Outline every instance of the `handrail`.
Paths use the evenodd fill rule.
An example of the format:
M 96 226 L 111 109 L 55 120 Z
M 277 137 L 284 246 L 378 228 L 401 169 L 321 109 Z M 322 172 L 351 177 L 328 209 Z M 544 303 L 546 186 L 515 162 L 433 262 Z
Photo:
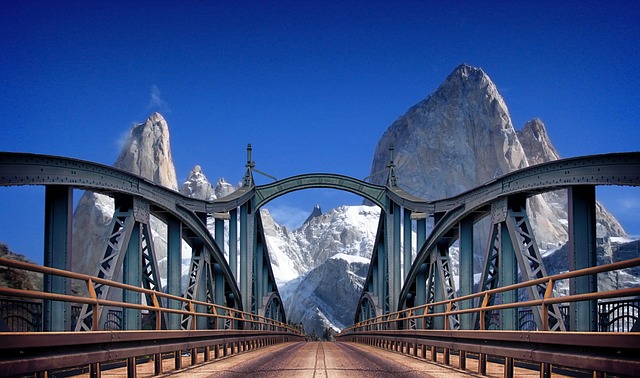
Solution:
M 188 299 L 182 297 L 92 276 L 68 271 L 4 258 L 0 258 L 0 266 L 19 269 L 84 281 L 87 286 L 90 297 L 79 296 L 0 287 L 0 295 L 6 296 L 60 301 L 65 302 L 87 304 L 93 306 L 96 315 L 100 306 L 116 307 L 150 311 L 157 313 L 167 313 L 194 316 L 192 324 L 192 330 L 196 329 L 196 317 L 214 318 L 218 320 L 232 320 L 251 324 L 251 328 L 285 331 L 302 336 L 300 330 L 275 320 L 216 304 Z M 93 289 L 93 283 L 97 283 L 152 296 L 153 305 L 121 302 L 97 298 Z M 161 307 L 158 297 L 176 301 L 186 304 L 191 311 Z M 194 311 L 197 305 L 209 308 L 212 313 Z M 98 323 L 94 320 L 92 331 L 97 331 Z M 156 330 L 161 330 L 161 322 L 156 321 Z
M 633 296 L 640 296 L 640 287 L 614 290 L 603 292 L 586 293 L 559 297 L 551 297 L 551 291 L 548 290 L 543 299 L 531 300 L 520 302 L 506 303 L 487 306 L 487 301 L 483 300 L 480 306 L 473 308 L 452 310 L 453 304 L 481 297 L 485 299 L 493 295 L 505 292 L 546 283 L 548 288 L 553 288 L 553 284 L 557 281 L 633 267 L 640 266 L 640 257 L 619 262 L 562 273 L 550 276 L 471 294 L 456 298 L 422 305 L 386 314 L 357 323 L 342 330 L 340 334 L 344 335 L 361 331 L 376 329 L 380 330 L 385 329 L 385 325 L 396 325 L 398 321 L 406 322 L 410 320 L 434 317 L 445 317 L 460 314 L 477 313 L 481 314 L 480 323 L 480 329 L 484 330 L 483 313 L 499 310 L 524 307 L 542 306 L 543 331 L 548 331 L 548 306 L 561 303 Z M 444 305 L 446 311 L 440 312 L 428 313 L 428 309 Z M 447 330 L 447 322 L 445 321 L 444 326 Z M 417 311 L 422 313 L 416 315 Z

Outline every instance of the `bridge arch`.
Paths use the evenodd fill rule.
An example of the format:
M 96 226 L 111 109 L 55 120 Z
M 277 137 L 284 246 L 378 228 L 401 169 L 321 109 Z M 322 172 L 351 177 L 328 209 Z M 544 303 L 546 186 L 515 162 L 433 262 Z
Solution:
M 373 184 L 354 178 L 342 175 L 321 173 L 315 174 L 306 174 L 294 176 L 280 180 L 270 184 L 255 186 L 255 199 L 254 208 L 258 209 L 272 200 L 279 197 L 292 192 L 306 189 L 319 188 L 328 188 L 346 191 L 360 196 L 372 202 L 384 210 L 387 206 L 385 202 L 386 187 Z

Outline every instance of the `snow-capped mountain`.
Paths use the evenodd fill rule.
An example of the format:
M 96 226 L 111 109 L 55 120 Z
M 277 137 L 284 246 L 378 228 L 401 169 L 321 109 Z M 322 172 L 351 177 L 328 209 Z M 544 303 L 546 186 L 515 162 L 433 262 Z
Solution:
M 540 120 L 530 121 L 521 132 L 514 130 L 506 104 L 487 75 L 480 69 L 462 65 L 453 72 L 435 93 L 410 109 L 388 128 L 380 140 L 372 164 L 372 172 L 383 170 L 389 159 L 388 148 L 391 143 L 395 146 L 396 174 L 401 187 L 412 194 L 433 200 L 451 196 L 484 183 L 497 176 L 524 167 L 559 158 Z M 276 223 L 265 208 L 260 213 L 275 277 L 284 302 L 289 322 L 303 324 L 306 331 L 321 336 L 329 329 L 336 330 L 352 324 L 354 312 L 371 255 L 380 214 L 380 208 L 365 205 L 340 207 L 323 214 L 318 205 L 299 229 L 291 230 Z M 173 189 L 178 188 L 169 145 L 168 127 L 161 115 L 155 113 L 144 123 L 133 127 L 129 140 L 115 165 Z M 92 274 L 101 256 L 114 210 L 112 198 L 88 192 L 81 198 L 74 214 L 73 262 L 75 271 Z M 548 273 L 564 271 L 567 259 L 559 247 L 566 241 L 566 214 L 562 194 L 552 193 L 529 202 L 534 229 L 542 234 L 540 241 Z M 617 247 L 625 234 L 619 223 L 598 204 L 599 260 L 615 261 L 623 256 L 638 256 L 638 247 Z M 182 194 L 196 198 L 210 200 L 228 195 L 235 190 L 234 186 L 221 179 L 213 187 L 200 166 L 195 166 L 179 189 Z M 166 225 L 153 217 L 151 223 L 161 273 L 166 270 Z M 640 272 L 635 271 L 602 280 L 605 285 L 627 285 L 636 282 Z M 183 248 L 183 274 L 189 269 L 190 252 Z M 451 248 L 453 274 L 457 277 L 457 249 Z M 383 184 L 381 176 L 374 176 L 374 183 Z M 483 258 L 482 243 L 478 257 Z
M 372 251 L 380 210 L 377 206 L 342 206 L 322 215 L 318 206 L 314 211 L 316 215 L 310 218 L 299 228 L 295 230 L 290 230 L 276 223 L 265 208 L 261 211 L 263 223 L 275 276 L 279 285 L 287 282 L 319 266 L 334 255 L 340 253 L 348 255 L 370 258 Z
M 307 334 L 313 333 L 322 337 L 329 329 L 336 331 L 352 324 L 353 316 L 366 274 L 373 249 L 381 209 L 376 206 L 342 206 L 323 214 L 318 207 L 314 208 L 312 214 L 300 228 L 292 231 L 274 222 L 267 210 L 261 211 L 264 229 L 273 269 L 284 304 L 289 322 L 296 324 L 302 323 Z

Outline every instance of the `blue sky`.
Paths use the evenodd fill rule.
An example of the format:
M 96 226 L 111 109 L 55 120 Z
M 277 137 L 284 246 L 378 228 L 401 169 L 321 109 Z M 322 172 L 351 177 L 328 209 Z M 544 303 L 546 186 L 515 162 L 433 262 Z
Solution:
M 369 174 L 374 149 L 383 132 L 406 110 L 432 93 L 454 68 L 463 62 L 485 69 L 505 99 L 516 129 L 535 116 L 542 119 L 556 148 L 563 157 L 640 149 L 638 84 L 640 80 L 640 6 L 631 1 L 501 1 L 405 2 L 351 1 L 230 2 L 102 1 L 1 1 L 0 6 L 0 150 L 61 155 L 109 164 L 116 160 L 122 139 L 133 124 L 142 122 L 154 111 L 160 111 L 169 122 L 173 157 L 180 183 L 197 163 L 212 182 L 222 176 L 235 185 L 244 173 L 247 143 L 251 143 L 257 168 L 279 178 L 310 172 L 332 172 L 363 178 Z M 0 188 L 0 241 L 41 263 L 44 188 Z M 292 225 L 303 220 L 316 203 L 326 211 L 338 205 L 359 204 L 362 199 L 336 190 L 308 190 L 287 195 L 267 206 L 281 222 Z M 597 195 L 632 234 L 640 235 L 640 192 L 635 188 L 621 189 L 603 188 Z

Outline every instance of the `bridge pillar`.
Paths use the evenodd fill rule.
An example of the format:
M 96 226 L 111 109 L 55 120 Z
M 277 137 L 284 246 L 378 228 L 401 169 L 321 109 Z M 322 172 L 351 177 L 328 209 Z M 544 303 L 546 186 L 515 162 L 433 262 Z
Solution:
M 378 244 L 377 248 L 378 260 L 377 258 L 378 266 L 377 271 L 378 280 L 373 284 L 377 286 L 378 305 L 380 309 L 380 314 L 387 314 L 390 310 L 390 304 L 388 300 L 389 296 L 388 288 L 389 288 L 388 281 L 389 283 L 388 269 L 387 262 L 388 256 L 386 248 L 387 243 L 383 240 Z
M 215 289 L 214 298 L 214 303 L 221 306 L 226 306 L 225 295 L 225 279 L 223 274 L 222 269 L 218 263 L 214 263 L 212 266 L 212 270 L 214 278 L 214 291 Z M 221 329 L 224 327 L 224 319 L 219 319 L 217 323 L 216 328 Z M 216 314 L 220 312 L 216 310 Z
M 254 281 L 255 287 L 254 289 L 256 313 L 258 313 L 262 309 L 263 305 L 264 288 L 266 280 L 263 273 L 264 267 L 264 257 L 265 249 L 262 243 L 258 243 L 256 247 L 255 260 L 255 277 Z
M 404 254 L 403 259 L 403 266 L 404 270 L 402 278 L 402 283 L 404 283 L 409 272 L 411 268 L 412 262 L 412 227 L 411 212 L 409 209 L 403 208 L 403 250 Z
M 138 287 L 141 287 L 141 256 L 140 252 L 141 234 L 141 224 L 136 222 L 131 232 L 128 245 L 125 254 L 123 264 L 122 282 L 125 284 Z M 123 308 L 122 330 L 139 330 L 141 327 L 141 320 L 140 311 L 136 309 Z M 127 290 L 123 290 L 122 294 L 123 302 L 134 304 L 141 304 L 140 293 Z
M 247 312 L 253 312 L 252 300 L 253 296 L 252 290 L 253 266 L 254 251 L 255 247 L 254 243 L 255 237 L 255 218 L 254 211 L 250 201 L 240 206 L 240 291 L 242 296 L 243 310 Z
M 182 224 L 177 218 L 170 216 L 167 220 L 167 285 L 166 289 L 167 293 L 178 297 L 182 295 L 182 281 L 181 277 L 182 267 Z M 173 330 L 180 330 L 180 314 L 168 314 L 168 329 Z M 180 302 L 172 300 L 167 300 L 166 308 L 180 309 Z
M 473 293 L 474 279 L 474 272 L 473 229 L 474 223 L 471 218 L 464 218 L 459 225 L 459 296 L 462 297 Z M 469 330 L 473 329 L 473 314 L 463 314 L 460 316 L 461 324 L 461 329 Z M 460 302 L 460 309 L 468 309 L 473 307 L 472 299 Z
M 439 264 L 438 263 L 438 255 L 439 255 L 449 252 L 443 250 L 446 248 L 443 244 L 439 243 L 436 250 L 431 255 L 432 261 L 432 265 L 431 269 L 433 269 L 432 281 L 434 296 L 434 302 L 442 302 L 445 298 L 445 294 L 443 288 L 443 281 Z M 447 320 L 439 316 L 433 319 L 433 329 L 444 329 L 444 322 Z M 440 313 L 444 312 L 446 306 L 442 305 L 437 305 L 434 312 Z
M 389 200 L 389 212 L 386 216 L 386 222 L 385 227 L 386 231 L 387 251 L 388 261 L 387 259 L 389 280 L 388 279 L 389 293 L 389 303 L 390 311 L 396 311 L 398 306 L 398 300 L 402 284 L 401 263 L 401 234 L 400 230 L 401 222 L 401 206 Z
M 568 190 L 569 236 L 569 271 L 597 266 L 596 242 L 595 196 L 595 186 L 571 186 Z M 572 331 L 597 331 L 597 301 L 574 302 L 570 303 L 570 326 Z M 590 293 L 597 291 L 597 275 L 590 275 L 576 278 L 570 280 L 570 295 Z
M 71 270 L 71 257 L 72 215 L 73 193 L 72 188 L 68 186 L 46 186 L 45 192 L 44 253 L 44 266 L 66 270 Z M 64 331 L 68 328 L 66 324 L 71 318 L 66 316 L 71 308 L 63 302 L 44 300 L 44 331 Z M 44 274 L 44 291 L 59 294 L 70 294 L 70 281 L 62 277 Z
M 214 219 L 214 234 L 215 232 L 214 238 L 216 243 L 221 251 L 224 253 L 225 248 L 224 225 L 225 220 L 220 218 L 216 217 Z
M 500 265 L 499 272 L 499 279 L 501 287 L 512 285 L 517 283 L 518 271 L 516 256 L 506 223 L 499 223 L 500 241 L 500 248 L 498 260 Z M 518 308 L 503 309 L 500 314 L 501 326 L 501 330 L 515 330 L 519 328 L 518 323 Z M 517 291 L 512 290 L 501 293 L 501 300 L 503 304 L 510 303 L 518 302 Z
M 237 263 L 238 243 L 238 212 L 236 207 L 230 211 L 229 230 L 229 246 L 228 250 L 229 256 L 229 264 L 233 277 L 237 283 L 238 277 L 238 267 Z

